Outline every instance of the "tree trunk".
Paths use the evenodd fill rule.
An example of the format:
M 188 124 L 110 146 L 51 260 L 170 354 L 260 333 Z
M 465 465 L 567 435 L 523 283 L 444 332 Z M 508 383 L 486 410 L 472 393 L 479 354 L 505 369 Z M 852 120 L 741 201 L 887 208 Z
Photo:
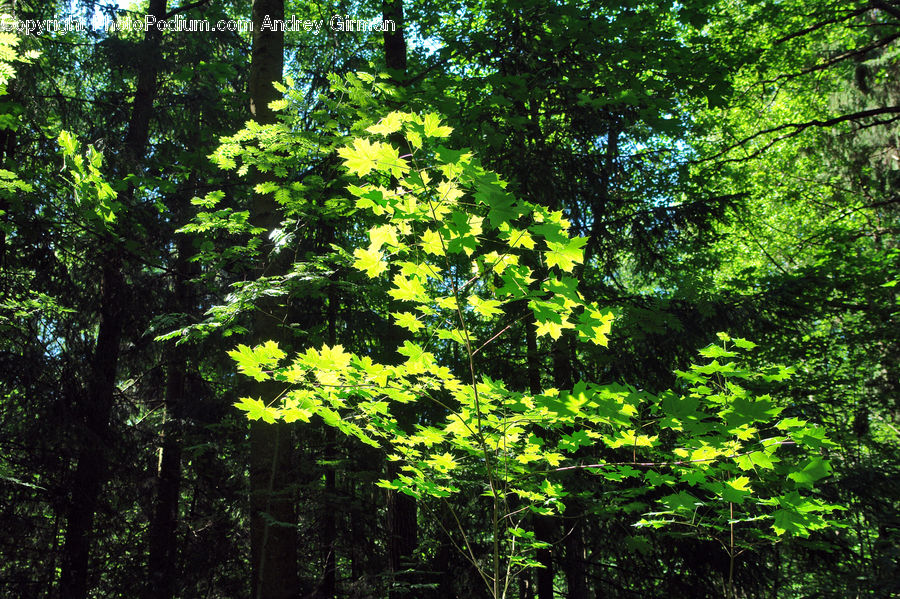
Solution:
M 322 546 L 325 552 L 322 584 L 318 594 L 320 599 L 333 599 L 336 595 L 336 560 L 337 508 L 334 501 L 336 494 L 336 473 L 333 465 L 328 464 L 325 471 L 324 508 L 325 508 L 322 526 Z M 326 443 L 325 456 L 328 461 L 335 459 L 335 433 L 333 427 L 327 427 L 325 431 Z
M 180 496 L 183 419 L 184 406 L 187 399 L 187 374 L 192 353 L 186 349 L 176 349 L 172 347 L 167 362 L 167 380 L 163 404 L 163 424 L 156 477 L 156 494 L 153 514 L 150 521 L 149 542 L 149 572 L 148 599 L 171 599 L 177 593 L 177 528 Z M 176 241 L 176 252 L 174 261 L 172 311 L 177 314 L 195 313 L 196 305 L 190 286 L 190 278 L 196 274 L 196 267 L 189 261 L 192 254 L 191 240 L 186 236 L 180 234 Z M 172 201 L 171 208 L 174 222 L 183 223 L 188 219 L 189 195 L 179 194 Z M 191 137 L 191 148 L 199 149 L 199 126 Z M 200 180 L 194 179 L 192 187 L 196 195 Z M 201 117 L 197 114 L 197 122 L 201 123 Z
M 180 489 L 182 444 L 181 405 L 185 399 L 186 379 L 186 366 L 184 358 L 175 351 L 168 361 L 167 383 L 164 400 L 164 420 L 157 472 L 155 504 L 149 530 L 149 588 L 148 599 L 171 599 L 176 592 L 177 527 Z
M 72 492 L 67 510 L 65 539 L 60 578 L 60 596 L 66 599 L 82 599 L 87 596 L 89 583 L 89 558 L 93 523 L 101 489 L 106 477 L 108 447 L 110 440 L 109 421 L 114 398 L 120 339 L 122 334 L 125 314 L 126 281 L 123 272 L 123 252 L 115 235 L 108 235 L 105 241 L 108 249 L 103 252 L 99 327 L 87 392 L 78 406 L 81 436 L 76 469 L 71 486 Z M 154 103 L 159 62 L 161 32 L 149 27 L 144 38 L 145 59 L 139 69 L 137 86 L 125 140 L 124 150 L 114 171 L 120 178 L 143 161 L 149 136 L 149 125 Z M 166 10 L 166 0 L 150 0 L 148 13 L 162 19 Z M 128 188 L 123 203 L 126 208 L 133 203 L 134 188 Z
M 268 424 L 258 421 L 250 425 L 251 595 L 254 599 L 286 599 L 296 597 L 298 592 L 296 511 L 293 498 L 295 474 L 291 426 L 284 423 Z M 282 80 L 284 37 L 283 31 L 262 30 L 262 24 L 266 17 L 275 20 L 284 20 L 284 0 L 254 0 L 252 7 L 253 32 L 249 86 L 251 115 L 259 124 L 271 124 L 277 119 L 267 105 L 280 96 L 272 83 Z M 269 340 L 280 340 L 283 335 L 282 320 L 283 309 L 276 300 L 261 300 L 254 315 L 250 344 L 257 344 Z M 263 251 L 271 247 L 269 233 L 281 224 L 278 205 L 270 194 L 255 194 L 252 201 L 250 223 L 263 229 Z M 278 384 L 266 382 L 253 385 L 250 394 L 255 397 L 272 399 L 282 390 Z M 271 258 L 264 256 L 256 274 L 278 274 L 283 268 Z M 254 184 L 268 179 L 262 174 L 254 171 L 252 178 Z
M 335 442 L 335 429 L 330 426 L 325 426 L 325 443 L 324 456 L 326 461 L 325 470 L 325 486 L 324 491 L 321 546 L 325 553 L 324 560 L 322 581 L 317 594 L 318 599 L 334 599 L 336 592 L 336 553 L 337 518 L 338 506 L 336 502 L 336 470 L 332 462 L 337 457 Z M 336 326 L 338 302 L 337 291 L 334 285 L 330 285 L 328 289 L 327 308 L 327 330 L 326 335 L 328 344 L 333 346 L 337 343 L 336 334 Z M 333 241 L 333 234 L 328 234 L 328 243 Z
M 585 553 L 582 522 L 580 519 L 575 521 L 573 528 L 568 534 L 565 541 L 566 558 L 563 564 L 563 568 L 567 583 L 568 591 L 567 599 L 589 599 L 589 591 L 586 573 Z
M 252 595 L 255 599 L 294 599 L 298 590 L 296 516 L 293 485 L 295 474 L 291 428 L 283 423 L 269 424 L 256 420 L 250 427 L 251 453 L 250 476 L 251 529 Z M 274 396 L 266 393 L 265 397 Z
M 414 498 L 404 494 L 388 490 L 387 508 L 388 518 L 387 524 L 389 548 L 389 566 L 393 582 L 398 588 L 391 588 L 389 596 L 393 599 L 399 597 L 413 597 L 414 595 L 401 587 L 412 582 L 410 577 L 402 574 L 403 570 L 411 568 L 414 551 L 418 545 L 417 506 Z M 388 475 L 391 479 L 399 474 L 399 467 L 396 462 L 390 462 L 388 469 Z
M 402 576 L 401 571 L 411 568 L 413 555 L 418 543 L 417 508 L 415 499 L 405 494 L 389 490 L 387 501 L 388 563 L 394 585 L 414 582 L 407 576 Z M 402 0 L 384 0 L 382 4 L 383 21 L 393 21 L 396 25 L 396 31 L 391 31 L 386 29 L 383 33 L 385 64 L 394 83 L 399 87 L 404 87 L 407 76 L 407 65 L 406 46 L 404 34 L 404 20 Z M 390 138 L 391 143 L 402 148 L 408 145 L 401 135 L 396 134 Z M 388 477 L 393 479 L 399 472 L 398 465 L 393 462 L 388 465 Z M 412 596 L 399 588 L 391 588 L 390 597 Z M 401 422 L 401 427 L 408 423 Z
M 71 486 L 71 496 L 68 504 L 60 580 L 60 596 L 64 599 L 82 599 L 87 598 L 89 557 L 94 517 L 102 485 L 106 477 L 106 454 L 109 443 L 109 420 L 112 407 L 123 317 L 123 298 L 125 286 L 121 271 L 121 256 L 118 251 L 107 253 L 107 261 L 102 272 L 100 322 L 88 389 L 78 408 L 81 430 L 76 470 Z
M 529 392 L 534 395 L 540 394 L 542 389 L 540 378 L 540 366 L 537 351 L 537 340 L 533 317 L 527 317 L 525 326 L 526 346 L 526 366 Z M 536 569 L 536 589 L 538 599 L 553 599 L 553 581 L 554 577 L 552 553 L 549 548 L 537 550 L 536 559 L 543 567 Z M 533 516 L 536 540 L 553 543 L 553 523 L 552 518 L 545 516 Z
M 403 85 L 407 75 L 407 64 L 406 47 L 404 33 L 404 17 L 402 0 L 384 0 L 382 4 L 383 21 L 391 21 L 397 25 L 395 31 L 390 31 L 387 27 L 383 33 L 385 64 L 392 77 L 398 84 Z

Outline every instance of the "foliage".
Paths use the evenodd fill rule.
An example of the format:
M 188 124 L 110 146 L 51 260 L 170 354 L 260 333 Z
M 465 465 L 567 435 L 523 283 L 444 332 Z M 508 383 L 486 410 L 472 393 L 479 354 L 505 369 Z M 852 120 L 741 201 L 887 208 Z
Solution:
M 287 31 L 277 123 L 247 122 L 250 33 L 160 31 L 158 53 L 149 51 L 138 28 L 51 30 L 32 35 L 0 34 L 0 525 L 0 596 L 39 598 L 78 595 L 59 580 L 77 546 L 65 540 L 82 523 L 83 596 L 250 598 L 256 550 L 247 532 L 252 518 L 297 531 L 295 596 L 442 599 L 587 597 L 890 597 L 900 593 L 898 243 L 898 0 L 687 0 L 680 2 L 413 2 L 285 2 L 285 18 L 323 20 L 320 31 Z M 2 2 L 22 22 L 134 18 L 163 3 L 171 21 L 247 21 L 247 2 Z M 260 473 L 245 414 L 256 431 L 289 433 L 284 479 L 296 518 L 255 509 Z M 330 31 L 332 15 L 366 18 L 394 9 L 408 57 L 405 78 L 341 73 L 384 70 L 387 51 L 380 31 Z M 136 103 L 146 124 L 146 151 L 130 152 Z M 98 404 L 97 364 L 106 361 L 109 401 Z M 259 334 L 264 319 L 279 332 Z
M 713 536 L 746 522 L 764 519 L 776 535 L 808 533 L 827 526 L 827 514 L 838 508 L 808 496 L 807 489 L 830 472 L 827 460 L 817 453 L 830 447 L 823 430 L 796 418 L 776 419 L 782 410 L 769 395 L 757 396 L 742 385 L 787 379 L 789 368 L 752 374 L 729 360 L 755 344 L 721 334 L 722 346 L 712 345 L 700 352 L 709 362 L 677 374 L 691 385 L 685 394 L 667 392 L 658 398 L 626 386 L 578 382 L 572 390 L 546 389 L 538 394 L 516 392 L 478 371 L 477 354 L 509 329 L 512 322 L 533 317 L 537 335 L 557 340 L 569 329 L 582 341 L 606 347 L 613 316 L 582 297 L 572 273 L 581 262 L 585 238 L 569 236 L 563 214 L 514 198 L 495 174 L 485 170 L 469 151 L 448 149 L 439 142 L 452 132 L 436 115 L 392 112 L 338 151 L 349 171 L 365 179 L 363 186 L 350 185 L 358 208 L 369 210 L 382 221 L 368 230 L 368 247 L 354 249 L 354 267 L 371 279 L 390 282 L 387 293 L 404 308 L 392 313 L 395 324 L 416 336 L 398 348 L 399 364 L 378 364 L 367 356 L 347 352 L 339 345 L 311 348 L 291 359 L 272 341 L 255 348 L 240 346 L 230 354 L 244 375 L 285 385 L 278 398 L 243 398 L 237 405 L 251 420 L 309 422 L 313 416 L 366 444 L 383 447 L 401 464 L 399 477 L 380 484 L 416 497 L 446 498 L 464 489 L 487 496 L 492 506 L 492 565 L 478 570 L 495 597 L 505 596 L 511 581 L 524 567 L 537 565 L 532 552 L 545 544 L 525 529 L 528 512 L 546 515 L 563 512 L 568 491 L 554 475 L 569 470 L 588 470 L 608 481 L 638 480 L 664 509 L 650 512 L 636 524 L 655 527 L 677 523 Z M 443 421 L 405 424 L 396 416 L 398 405 L 432 403 L 443 409 Z M 455 374 L 435 352 L 455 344 L 463 347 L 467 367 Z M 461 548 L 476 567 L 480 559 L 472 547 L 472 531 L 461 529 Z M 399 132 L 408 141 L 409 155 L 383 139 Z M 478 322 L 493 323 L 493 330 L 479 340 L 473 335 Z M 602 463 L 588 464 L 582 447 L 594 448 Z M 760 528 L 750 528 L 747 543 L 759 540 Z M 732 533 L 729 552 L 736 552 Z

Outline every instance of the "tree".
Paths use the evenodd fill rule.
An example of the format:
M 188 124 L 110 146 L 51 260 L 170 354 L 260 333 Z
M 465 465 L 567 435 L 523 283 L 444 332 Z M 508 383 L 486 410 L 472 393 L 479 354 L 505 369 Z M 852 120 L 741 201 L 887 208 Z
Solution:
M 251 454 L 250 468 L 252 596 L 258 599 L 281 599 L 294 596 L 297 591 L 297 536 L 292 483 L 295 477 L 291 427 L 287 424 L 266 428 L 253 424 L 250 431 Z M 253 44 L 251 53 L 250 98 L 250 111 L 256 122 L 265 125 L 274 121 L 274 114 L 268 106 L 279 94 L 273 84 L 281 80 L 283 67 L 284 33 L 279 30 L 266 31 L 262 26 L 265 19 L 284 20 L 284 0 L 256 0 L 253 4 Z M 250 223 L 261 232 L 264 245 L 275 236 L 281 221 L 278 207 L 273 195 L 257 192 L 252 202 Z M 277 303 L 262 301 L 255 314 L 252 331 L 258 340 L 282 336 L 280 322 L 285 315 Z M 256 275 L 281 274 L 285 269 L 270 245 L 263 255 Z M 267 176 L 257 171 L 254 182 L 259 184 L 267 181 Z M 255 392 L 268 393 L 272 387 L 260 386 Z
M 628 387 L 578 382 L 571 391 L 548 389 L 534 395 L 510 391 L 503 382 L 478 375 L 476 354 L 511 327 L 496 325 L 484 343 L 476 340 L 477 324 L 503 313 L 503 304 L 517 304 L 534 317 L 537 335 L 558 338 L 569 328 L 583 340 L 606 346 L 612 316 L 582 298 L 570 273 L 581 260 L 586 238 L 570 237 L 561 213 L 516 200 L 496 175 L 483 169 L 468 151 L 452 151 L 433 142 L 451 134 L 437 116 L 393 112 L 366 130 L 375 140 L 361 136 L 339 151 L 348 169 L 361 177 L 376 173 L 366 185 L 349 187 L 359 206 L 385 219 L 369 230 L 369 247 L 356 249 L 354 266 L 374 279 L 386 274 L 393 285 L 387 293 L 417 310 L 391 313 L 397 324 L 422 335 L 422 343 L 407 341 L 397 352 L 407 359 L 399 365 L 378 364 L 369 357 L 346 353 L 340 345 L 308 350 L 285 364 L 286 354 L 272 340 L 253 348 L 243 345 L 230 353 L 244 375 L 283 387 L 270 397 L 244 397 L 237 405 L 253 420 L 295 422 L 316 416 L 345 434 L 374 446 L 382 445 L 401 466 L 398 478 L 381 484 L 419 498 L 446 498 L 467 488 L 488 497 L 489 526 L 485 559 L 478 553 L 479 540 L 454 517 L 459 536 L 457 543 L 495 598 L 508 596 L 518 572 L 537 564 L 533 552 L 547 545 L 523 526 L 525 511 L 547 515 L 564 510 L 565 487 L 548 475 L 574 470 L 594 470 L 611 482 L 636 475 L 653 491 L 686 485 L 701 497 L 682 491 L 649 500 L 667 509 L 649 512 L 639 525 L 659 527 L 676 521 L 715 538 L 723 530 L 730 530 L 730 541 L 724 544 L 732 562 L 725 588 L 733 597 L 733 561 L 743 546 L 735 542 L 735 506 L 748 513 L 748 521 L 772 518 L 774 534 L 805 533 L 827 526 L 824 515 L 838 508 L 804 494 L 803 489 L 829 473 L 828 463 L 817 456 L 779 466 L 775 453 L 783 444 L 815 449 L 828 446 L 821 431 L 796 418 L 773 420 L 782 410 L 766 395 L 756 396 L 738 381 L 785 379 L 789 369 L 755 375 L 717 359 L 737 356 L 727 335 L 719 335 L 726 346 L 709 345 L 701 354 L 713 361 L 679 374 L 691 384 L 688 395 L 665 394 L 658 399 Z M 444 422 L 406 424 L 395 416 L 396 406 L 427 399 L 444 409 Z M 580 447 L 597 442 L 631 457 L 585 464 L 574 455 Z M 423 344 L 439 347 L 462 345 L 465 366 L 458 376 Z M 401 156 L 396 147 L 378 140 L 400 131 L 410 143 L 411 155 Z M 533 252 L 547 271 L 539 280 L 523 258 Z M 638 458 L 639 447 L 662 457 Z M 737 338 L 735 348 L 750 349 L 754 344 Z M 710 512 L 697 521 L 697 509 Z M 657 435 L 643 434 L 647 428 L 658 429 Z
M 283 65 L 274 67 L 260 120 L 247 113 L 251 33 L 222 30 L 160 32 L 156 61 L 148 61 L 143 28 L 32 31 L 0 54 L 0 79 L 16 71 L 0 106 L 0 452 L 0 596 L 56 597 L 64 562 L 66 529 L 87 543 L 87 595 L 248 598 L 269 583 L 303 597 L 487 597 L 496 592 L 526 599 L 644 596 L 699 597 L 885 596 L 895 591 L 896 361 L 896 2 L 823 0 L 653 3 L 459 2 L 437 5 L 418 2 L 284 3 L 302 27 L 284 33 Z M 250 509 L 248 423 L 236 403 L 253 416 L 311 421 L 289 424 L 292 468 L 280 468 L 285 511 Z M 18 19 L 143 17 L 150 5 L 17 1 Z M 249 23 L 249 4 L 181 0 L 165 4 L 165 18 Z M 93 427 L 105 435 L 98 494 L 72 485 L 91 445 L 82 411 L 109 405 Z M 146 92 L 153 96 L 142 155 L 132 160 L 122 141 Z M 110 294 L 103 291 L 104 270 L 121 275 L 119 343 L 110 344 Z M 331 16 L 395 21 L 400 32 L 330 30 Z M 111 388 L 92 375 L 100 337 L 117 351 Z M 607 318 L 609 348 L 585 340 L 590 308 Z M 256 554 L 267 552 L 293 574 L 278 581 Z M 226 351 L 237 346 L 239 364 L 265 381 L 238 376 Z M 277 548 L 249 531 L 297 536 Z M 254 440 L 273 435 L 273 425 L 254 422 Z M 77 511 L 71 498 L 93 497 L 93 510 Z M 66 520 L 94 521 L 81 536 Z M 113 389 L 109 404 L 96 404 L 100 388 Z M 269 489 L 254 466 L 253 491 Z
M 119 346 L 126 316 L 125 289 L 127 284 L 122 271 L 123 248 L 110 230 L 105 241 L 110 245 L 103 257 L 99 326 L 87 391 L 78 409 L 84 424 L 84 435 L 72 487 L 72 495 L 67 515 L 63 564 L 59 586 L 62 596 L 80 599 L 88 595 L 88 566 L 91 532 L 98 499 L 105 476 L 107 447 L 109 443 L 109 420 L 116 386 Z M 150 27 L 143 39 L 148 58 L 139 73 L 131 114 L 125 138 L 121 163 L 117 165 L 117 173 L 120 178 L 138 167 L 145 153 L 149 135 L 149 125 L 154 103 L 161 32 Z M 151 0 L 148 13 L 159 19 L 166 14 L 166 0 Z M 133 200 L 134 188 L 128 187 L 119 206 L 128 207 Z
M 883 402 L 896 366 L 891 319 L 897 301 L 887 285 L 895 271 L 896 183 L 884 160 L 896 147 L 891 131 L 896 122 L 896 95 L 890 74 L 895 68 L 897 12 L 889 3 L 798 3 L 786 9 L 764 2 L 750 4 L 740 15 L 722 12 L 717 33 L 746 63 L 731 79 L 741 101 L 699 115 L 708 135 L 697 139 L 694 168 L 723 192 L 743 192 L 746 198 L 729 214 L 730 223 L 716 227 L 721 239 L 706 252 L 694 250 L 685 263 L 693 272 L 671 286 L 708 298 L 719 297 L 745 320 L 744 334 L 757 336 L 767 347 L 768 361 L 787 359 L 798 366 L 793 412 L 827 426 L 839 448 L 834 451 L 835 482 L 822 491 L 849 506 L 867 503 L 866 497 L 892 495 L 891 451 L 881 440 L 892 437 L 896 413 Z M 866 527 L 859 519 L 848 534 L 824 534 L 821 539 L 836 548 L 828 559 L 834 577 L 820 589 L 827 596 L 887 592 L 880 564 L 880 546 L 860 540 Z M 791 562 L 776 587 L 805 576 L 807 560 L 823 560 L 816 549 L 799 543 L 784 549 L 777 559 Z M 878 500 L 863 510 L 875 521 L 891 520 Z M 865 479 L 865 492 L 851 491 Z M 882 540 L 892 536 L 882 525 Z M 765 33 L 757 26 L 766 21 Z

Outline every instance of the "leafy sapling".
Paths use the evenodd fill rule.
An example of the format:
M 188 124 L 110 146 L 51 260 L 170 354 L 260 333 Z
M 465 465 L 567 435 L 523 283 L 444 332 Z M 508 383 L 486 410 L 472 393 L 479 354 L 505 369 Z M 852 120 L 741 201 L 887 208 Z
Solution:
M 730 556 L 738 555 L 733 530 L 749 520 L 768 522 L 770 531 L 756 536 L 768 540 L 787 533 L 804 534 L 828 524 L 826 515 L 837 507 L 813 499 L 810 486 L 829 472 L 826 460 L 808 454 L 829 446 L 820 430 L 798 419 L 780 417 L 773 398 L 752 395 L 740 382 L 778 377 L 779 373 L 752 373 L 720 360 L 753 348 L 751 343 L 722 336 L 723 345 L 704 349 L 702 355 L 712 361 L 679 374 L 690 386 L 685 393 L 668 392 L 658 397 L 623 386 L 579 382 L 569 391 L 552 388 L 536 393 L 515 392 L 509 381 L 491 379 L 478 369 L 477 353 L 514 329 L 508 311 L 515 308 L 531 314 L 512 314 L 512 322 L 533 320 L 537 337 L 556 340 L 568 329 L 581 342 L 607 346 L 613 315 L 581 296 L 574 274 L 587 239 L 571 235 L 563 214 L 515 198 L 496 174 L 482 167 L 472 152 L 442 146 L 452 130 L 436 115 L 392 112 L 337 151 L 349 172 L 363 180 L 349 187 L 359 210 L 368 211 L 378 222 L 367 231 L 368 245 L 352 249 L 353 267 L 384 287 L 399 308 L 390 317 L 413 336 L 399 347 L 397 363 L 383 364 L 337 345 L 312 348 L 290 358 L 273 342 L 229 352 L 241 372 L 253 378 L 284 383 L 279 397 L 243 398 L 236 406 L 253 419 L 309 422 L 315 416 L 349 436 L 381 449 L 400 465 L 397 477 L 378 484 L 418 498 L 436 500 L 452 513 L 455 543 L 496 599 L 507 596 L 519 572 L 538 565 L 534 552 L 545 545 L 529 529 L 530 514 L 556 515 L 565 509 L 564 471 L 584 471 L 618 484 L 631 477 L 660 492 L 637 524 L 644 528 L 675 527 L 718 538 L 723 530 L 731 531 Z M 489 540 L 480 545 L 452 511 L 449 497 L 464 490 L 483 496 L 490 518 Z M 396 417 L 398 405 L 430 402 L 442 416 L 403 428 Z M 456 344 L 466 366 L 453 371 L 440 353 Z M 388 141 L 401 132 L 411 152 L 404 155 Z M 797 458 L 779 458 L 788 446 Z

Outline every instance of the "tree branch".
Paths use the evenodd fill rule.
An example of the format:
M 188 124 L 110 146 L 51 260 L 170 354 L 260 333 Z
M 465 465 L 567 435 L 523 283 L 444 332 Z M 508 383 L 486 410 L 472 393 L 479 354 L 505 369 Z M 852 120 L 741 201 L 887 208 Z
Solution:
M 775 138 L 763 147 L 745 158 L 729 160 L 734 161 L 755 157 L 776 143 L 794 136 L 811 127 L 830 127 L 845 122 L 858 120 L 886 114 L 900 114 L 900 106 L 888 106 L 879 108 L 856 112 L 823 120 L 815 119 L 802 123 L 787 123 L 759 131 L 747 137 L 728 146 L 722 150 L 711 156 L 691 162 L 695 164 L 713 160 L 727 154 L 734 149 L 741 147 L 759 137 L 789 129 L 794 129 L 786 134 Z M 900 117 L 890 119 L 867 125 L 888 124 L 893 122 Z
M 864 55 L 871 51 L 888 45 L 900 37 L 900 33 L 897 33 L 878 40 L 868 45 L 845 52 L 826 61 L 801 70 L 794 73 L 783 74 L 768 80 L 759 81 L 754 85 L 762 85 L 775 83 L 782 80 L 791 79 L 822 70 L 848 59 Z
M 872 6 L 866 5 L 850 11 L 843 16 L 828 19 L 787 35 L 773 42 L 773 46 L 778 46 L 792 39 L 803 36 L 807 34 L 829 25 L 841 22 L 859 15 L 871 10 Z

